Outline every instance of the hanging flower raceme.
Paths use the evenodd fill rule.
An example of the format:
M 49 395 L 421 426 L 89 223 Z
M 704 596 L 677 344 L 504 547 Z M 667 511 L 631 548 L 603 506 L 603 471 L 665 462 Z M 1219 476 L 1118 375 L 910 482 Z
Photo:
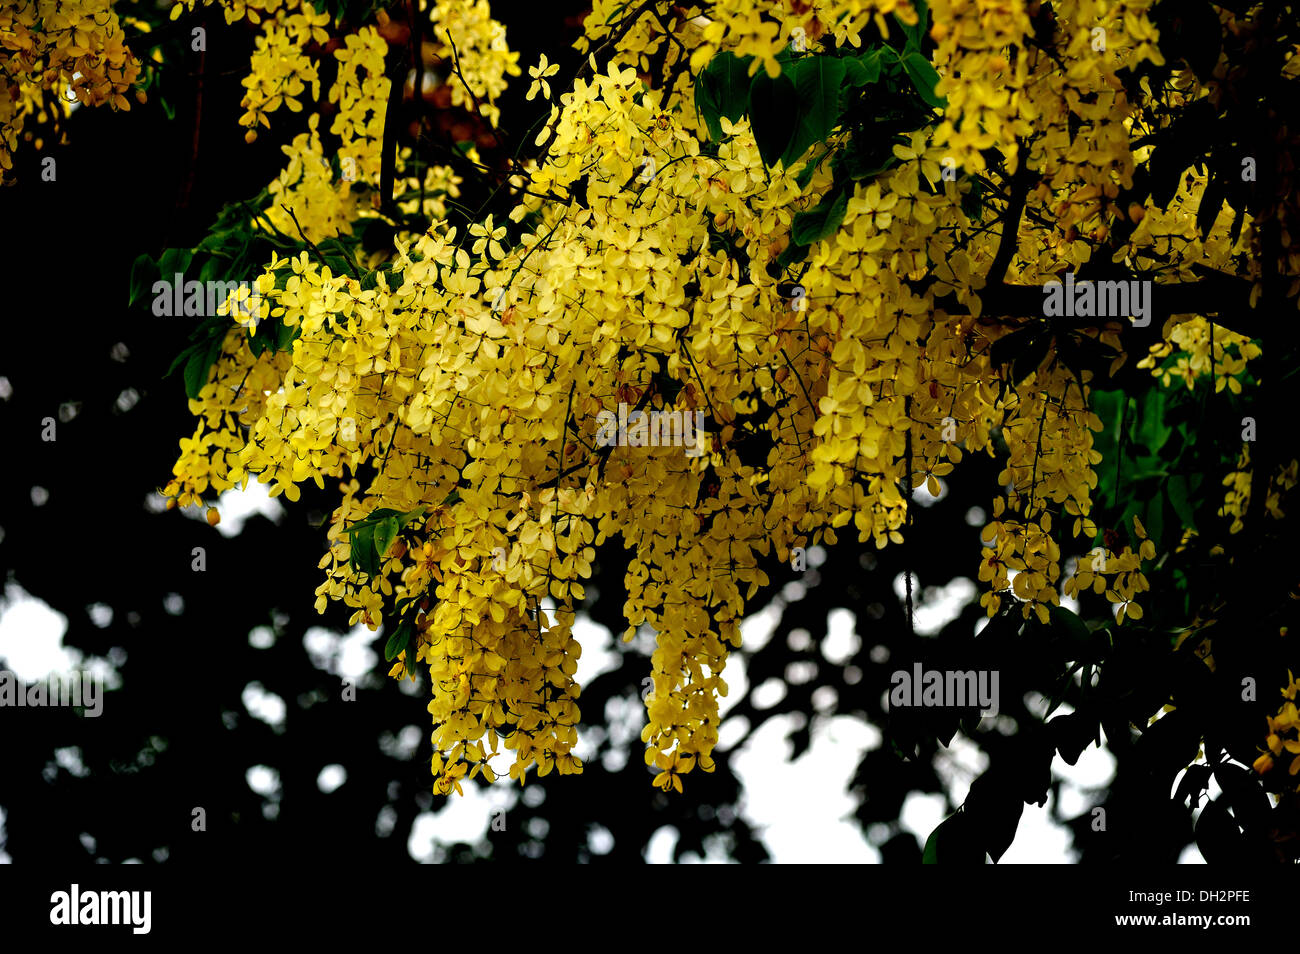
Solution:
M 987 277 L 1039 286 L 1084 263 L 1091 249 L 1077 235 L 1114 224 L 1113 199 L 1135 168 L 1130 108 L 1115 73 L 1155 54 L 1145 4 L 1059 3 L 1048 25 L 1017 3 L 934 2 L 935 67 L 923 56 L 918 12 L 906 2 L 782 4 L 727 0 L 702 11 L 644 10 L 599 0 L 585 22 L 584 53 L 614 39 L 607 62 L 591 57 L 563 92 L 553 63 L 530 66 L 528 99 L 545 99 L 537 162 L 512 168 L 515 208 L 457 228 L 438 218 L 445 205 L 418 206 L 436 218 L 422 234 L 399 230 L 385 266 L 354 275 L 305 252 L 271 262 L 258 282 L 266 318 L 251 335 L 234 327 L 192 408 L 201 419 L 165 492 L 185 505 L 254 477 L 292 500 L 305 480 L 338 492 L 316 606 L 342 601 L 370 629 L 384 628 L 394 678 L 428 674 L 437 791 L 461 791 L 466 778 L 575 772 L 580 692 L 573 624 L 598 545 L 617 538 L 629 549 L 625 638 L 654 634 L 643 739 L 656 786 L 679 791 L 690 771 L 713 770 L 726 665 L 749 600 L 769 582 L 762 565 L 849 531 L 879 548 L 904 542 L 914 493 L 939 494 L 970 454 L 998 457 L 1000 493 L 970 563 L 990 617 L 1009 604 L 1045 624 L 1062 596 L 1104 595 L 1119 622 L 1140 620 L 1154 546 L 1140 520 L 1091 547 L 1101 422 L 1092 410 L 1094 371 L 1070 368 L 1068 347 L 1119 348 L 1118 320 L 1062 334 L 1045 331 L 1044 316 L 981 321 Z M 802 145 L 774 149 L 762 111 L 710 106 L 701 71 L 722 54 L 729 74 L 761 86 L 800 73 L 804 57 L 872 90 L 886 72 L 912 83 L 899 99 L 918 118 L 867 162 L 844 119 Z M 388 96 L 383 35 L 367 25 L 338 47 L 332 128 L 365 183 L 377 182 Z M 276 183 L 272 227 L 314 242 L 347 234 L 367 214 L 323 157 L 314 116 Z M 482 4 L 435 4 L 433 37 L 458 70 L 451 100 L 491 120 L 506 78 L 520 72 Z M 1190 356 L 1167 376 L 1241 375 L 1254 347 L 1186 321 L 1165 342 Z M 981 220 L 974 176 L 993 172 L 1023 185 L 1024 218 L 1007 240 Z M 257 122 L 310 76 L 293 53 L 273 67 L 256 58 Z M 450 169 L 425 170 L 399 152 L 397 179 L 455 196 Z M 267 7 L 266 42 L 298 44 L 315 26 Z M 996 353 L 1016 333 L 1038 347 L 1009 380 Z M 1189 270 L 1230 247 L 1216 232 L 1177 264 Z M 1140 266 L 1161 234 L 1136 230 L 1121 255 Z M 894 31 L 913 43 L 887 53 L 863 38 Z M 1079 118 L 1106 131 L 1070 147 L 1070 124 Z M 293 341 L 281 350 L 253 347 L 278 327 Z M 1091 57 L 1088 68 L 1058 69 L 1063 52 Z M 1091 48 L 1091 23 L 1108 31 L 1105 49 Z M 1279 495 L 1296 482 L 1294 466 L 1277 481 Z M 503 747 L 515 760 L 494 768 Z

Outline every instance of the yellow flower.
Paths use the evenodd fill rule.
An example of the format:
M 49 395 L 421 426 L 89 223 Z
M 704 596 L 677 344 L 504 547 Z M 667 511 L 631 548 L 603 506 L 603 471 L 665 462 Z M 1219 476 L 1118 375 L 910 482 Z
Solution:
M 551 95 L 551 90 L 546 78 L 556 74 L 559 70 L 558 64 L 548 64 L 546 55 L 542 53 L 538 67 L 528 67 L 528 72 L 533 81 L 526 95 L 526 100 L 532 100 L 540 90 L 543 97 L 549 99 Z

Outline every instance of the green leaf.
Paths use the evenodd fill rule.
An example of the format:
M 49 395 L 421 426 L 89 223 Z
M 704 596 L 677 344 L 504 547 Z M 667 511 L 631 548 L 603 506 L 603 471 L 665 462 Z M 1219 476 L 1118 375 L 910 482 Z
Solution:
M 169 248 L 164 250 L 158 264 L 159 271 L 166 281 L 173 281 L 175 273 L 184 273 L 192 260 L 193 254 L 189 249 Z
M 248 344 L 251 352 L 257 357 L 268 351 L 273 353 L 291 351 L 293 341 L 297 339 L 302 331 L 300 326 L 289 327 L 279 318 L 272 318 L 258 323 L 255 329 L 250 329 L 248 336 Z
M 399 529 L 397 519 L 391 515 L 378 522 L 373 531 L 373 538 L 376 555 L 381 560 L 391 547 L 397 536 Z
M 778 255 L 776 259 L 768 263 L 767 270 L 770 277 L 777 278 L 785 274 L 788 269 L 795 264 L 802 261 L 808 256 L 809 246 L 790 242 L 782 252 Z
M 946 106 L 946 100 L 936 94 L 935 88 L 940 78 L 934 67 L 924 55 L 918 52 L 911 52 L 902 57 L 902 63 L 921 98 L 931 107 L 942 108 Z
M 275 350 L 279 352 L 292 350 L 292 342 L 299 337 L 301 330 L 301 326 L 295 326 L 291 327 L 281 322 L 277 325 L 276 332 L 276 346 Z
M 408 639 L 405 648 L 404 673 L 409 676 L 415 673 L 415 667 L 417 663 L 418 647 L 418 632 L 413 626 L 409 633 Z
M 1016 774 L 1003 766 L 995 766 L 984 773 L 972 785 L 962 809 L 976 846 L 972 849 L 979 852 L 979 863 L 983 861 L 983 853 L 987 852 L 995 863 L 1001 858 L 1013 842 L 1024 807 L 1024 801 L 1016 786 L 1017 780 Z
M 923 864 L 984 864 L 985 852 L 978 842 L 977 833 L 970 824 L 971 820 L 963 811 L 959 810 L 936 827 L 927 840 L 923 854 Z
M 410 511 L 398 515 L 397 520 L 400 529 L 404 529 L 411 523 L 423 515 L 426 509 L 423 505 Z
M 177 368 L 183 366 L 189 359 L 199 346 L 191 345 L 181 351 L 173 360 L 168 370 L 163 377 L 168 377 L 175 372 Z
M 183 374 L 186 393 L 188 398 L 196 400 L 208 381 L 211 369 L 221 354 L 223 338 L 215 337 L 205 346 L 195 348 L 186 362 Z
M 397 656 L 406 649 L 410 639 L 412 627 L 409 621 L 403 621 L 393 631 L 386 643 L 385 650 L 385 660 L 391 662 L 396 660 Z
M 247 342 L 251 353 L 256 357 L 260 356 L 269 350 L 274 350 L 274 344 L 273 337 L 270 331 L 269 322 L 259 323 L 256 330 L 250 329 L 247 338 Z
M 343 260 L 343 265 L 339 266 L 338 274 L 360 274 L 361 270 L 355 258 L 349 245 L 337 237 L 332 237 L 320 243 L 319 247 L 337 249 Z M 362 275 L 363 286 L 367 277 L 372 280 L 371 288 L 376 287 L 378 269 L 366 275 Z
M 255 327 L 250 325 L 247 335 L 249 349 L 256 357 L 268 352 L 274 352 L 278 351 L 279 332 L 282 322 L 280 318 L 269 318 L 265 321 L 259 322 Z
M 209 257 L 202 267 L 199 274 L 199 281 L 205 284 L 210 281 L 214 281 L 218 279 L 218 274 L 220 266 L 216 258 Z
M 229 318 L 221 316 L 209 316 L 197 325 L 188 337 L 192 343 L 182 350 L 173 361 L 165 376 L 169 376 L 182 366 L 186 366 L 187 372 L 202 378 L 197 385 L 200 390 L 206 382 L 207 370 L 220 354 L 221 345 L 229 328 Z M 196 365 L 202 364 L 206 357 L 206 364 L 202 367 L 195 367 L 192 373 L 188 371 L 189 362 L 194 361 Z
M 1151 455 L 1156 455 L 1173 433 L 1173 428 L 1167 424 L 1168 417 L 1164 390 L 1157 388 L 1151 388 L 1141 396 L 1137 416 L 1130 415 L 1131 420 L 1135 423 L 1134 434 L 1135 441 L 1133 446 L 1145 448 Z M 1156 457 L 1152 469 L 1158 469 L 1162 462 Z
M 929 836 L 924 847 L 923 854 L 922 863 L 927 865 L 934 864 L 938 864 L 938 852 L 937 854 L 939 831 L 939 825 Z
M 751 83 L 749 94 L 749 107 L 752 126 L 761 157 L 766 166 L 771 167 L 784 155 L 794 137 L 798 124 L 799 105 L 797 91 L 791 78 L 781 73 L 773 80 L 761 69 Z
M 1153 488 L 1148 498 L 1144 511 L 1139 511 L 1141 519 L 1150 539 L 1154 541 L 1162 541 L 1164 537 L 1164 515 L 1165 509 L 1159 494 L 1159 488 L 1162 482 L 1162 478 L 1157 478 L 1151 482 Z M 1125 518 L 1125 525 L 1131 528 L 1132 524 L 1130 516 Z
M 901 28 L 905 37 L 905 50 L 910 51 L 919 50 L 927 31 L 929 18 L 928 3 L 924 0 L 919 0 L 913 5 L 918 17 L 916 25 L 909 25 L 903 22 L 897 14 L 893 15 L 895 21 Z
M 343 532 L 348 535 L 350 544 L 350 564 L 356 570 L 372 577 L 378 576 L 382 565 L 381 559 L 392 545 L 399 532 L 423 514 L 426 508 L 422 506 L 402 514 L 390 508 L 377 508 L 368 516 L 349 525 Z
M 372 525 L 350 527 L 350 561 L 354 569 L 371 577 L 376 577 L 379 573 L 379 562 L 376 554 L 374 537 L 375 527 Z
M 782 154 L 782 159 L 787 167 L 802 156 L 810 146 L 825 141 L 839 122 L 839 94 L 845 78 L 846 66 L 844 60 L 828 55 L 818 55 L 805 58 L 793 64 L 790 70 L 798 99 L 798 111 L 796 127 L 791 140 Z
M 1049 617 L 1053 624 L 1066 638 L 1080 647 L 1085 647 L 1091 644 L 1092 635 L 1084 621 L 1076 614 L 1067 608 L 1059 606 L 1048 606 Z
M 836 170 L 855 181 L 874 177 L 895 165 L 898 161 L 886 141 L 881 141 L 872 146 L 866 146 L 867 130 L 857 130 L 852 137 L 849 146 L 838 153 L 833 163 Z
M 842 222 L 847 208 L 848 197 L 846 189 L 836 189 L 833 193 L 829 194 L 814 208 L 795 215 L 792 222 L 791 235 L 792 244 L 808 246 L 835 234 Z
M 738 57 L 732 52 L 722 52 L 712 58 L 697 79 L 695 90 L 695 105 L 697 112 L 705 122 L 711 140 L 717 142 L 723 139 L 724 135 L 719 119 L 725 117 L 732 122 L 738 121 L 748 109 L 751 80 L 748 73 L 753 57 Z
M 197 248 L 208 252 L 214 255 L 226 253 L 227 246 L 235 244 L 239 241 L 237 229 L 214 229 L 202 240 Z
M 396 515 L 398 511 L 388 508 L 376 508 L 367 517 L 357 521 L 350 525 L 344 532 L 349 532 L 356 529 L 364 527 L 373 527 L 388 517 Z
M 1181 474 L 1175 474 L 1167 481 L 1166 490 L 1168 499 L 1175 513 L 1183 523 L 1185 528 L 1197 532 L 1194 512 L 1189 502 L 1189 487 L 1187 478 Z
M 815 159 L 809 159 L 805 164 L 803 169 L 796 178 L 796 183 L 801 190 L 807 187 L 818 166 L 825 160 L 826 156 L 830 154 L 831 150 L 827 148 Z
M 138 299 L 144 297 L 147 287 L 152 292 L 152 285 L 158 273 L 156 265 L 148 255 L 142 254 L 134 260 L 131 272 L 129 305 L 134 305 Z
M 1208 237 L 1228 196 L 1226 187 L 1222 178 L 1211 175 L 1202 194 L 1196 215 L 1196 223 L 1198 231 L 1204 239 Z
M 985 190 L 979 179 L 972 179 L 970 185 L 970 189 L 961 199 L 961 209 L 967 217 L 978 224 L 982 224 L 985 207 L 983 197 Z
M 842 61 L 845 67 L 845 79 L 848 84 L 854 87 L 862 87 L 878 81 L 881 70 L 881 51 L 877 49 L 872 49 L 857 56 L 845 57 Z

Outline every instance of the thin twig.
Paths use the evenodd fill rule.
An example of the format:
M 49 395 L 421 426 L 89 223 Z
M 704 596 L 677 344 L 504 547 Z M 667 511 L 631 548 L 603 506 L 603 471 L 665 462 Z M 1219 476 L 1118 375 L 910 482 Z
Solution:
M 302 240 L 315 255 L 320 262 L 324 267 L 329 268 L 328 264 L 320 250 L 311 240 L 307 238 L 303 229 L 296 217 L 294 210 L 281 204 L 281 208 L 289 214 L 295 225 Z M 354 276 L 359 282 L 362 277 L 354 272 Z M 348 262 L 345 256 L 344 261 Z

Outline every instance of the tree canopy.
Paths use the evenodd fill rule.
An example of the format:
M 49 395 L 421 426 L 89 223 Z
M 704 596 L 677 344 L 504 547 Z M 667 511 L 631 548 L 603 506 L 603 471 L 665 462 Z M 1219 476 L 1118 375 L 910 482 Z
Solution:
M 211 507 L 217 493 L 257 480 L 292 503 L 310 482 L 331 501 L 316 609 L 339 603 L 383 638 L 391 677 L 427 680 L 434 792 L 459 792 L 470 779 L 582 773 L 575 619 L 590 586 L 618 587 L 626 639 L 652 632 L 641 739 L 656 787 L 678 793 L 714 766 L 728 657 L 742 648 L 740 622 L 820 546 L 836 561 L 888 552 L 905 578 L 895 655 L 841 711 L 867 712 L 887 723 L 892 772 L 964 730 L 990 745 L 991 765 L 925 848 L 928 861 L 998 858 L 1013 839 L 1023 804 L 1045 799 L 1055 754 L 1070 762 L 1102 738 L 1121 763 L 1111 812 L 1079 821 L 1092 832 L 1148 830 L 1153 856 L 1176 856 L 1191 826 L 1207 859 L 1285 860 L 1297 857 L 1296 577 L 1285 556 L 1299 466 L 1292 430 L 1300 260 L 1296 231 L 1297 17 L 1293 4 L 1066 0 L 1055 2 L 593 2 L 575 46 L 522 62 L 487 2 L 177 2 L 166 16 L 108 0 L 23 0 L 0 11 L 0 157 L 66 135 L 72 104 L 126 110 L 178 63 L 193 68 L 221 29 L 257 31 L 238 122 L 249 145 L 270 134 L 284 140 L 282 171 L 253 197 L 233 195 L 201 242 L 137 260 L 130 293 L 138 307 L 202 318 L 175 363 L 196 421 L 163 490 L 170 505 Z M 916 659 L 937 670 L 997 670 L 1007 700 L 1038 692 L 1042 708 L 1014 703 L 1018 730 L 999 741 L 970 709 L 880 708 L 890 674 Z M 913 632 L 917 580 L 954 559 L 980 584 L 978 606 L 933 642 Z M 962 487 L 979 506 L 980 535 L 949 555 L 933 502 Z M 609 549 L 627 551 L 621 579 L 611 579 Z

